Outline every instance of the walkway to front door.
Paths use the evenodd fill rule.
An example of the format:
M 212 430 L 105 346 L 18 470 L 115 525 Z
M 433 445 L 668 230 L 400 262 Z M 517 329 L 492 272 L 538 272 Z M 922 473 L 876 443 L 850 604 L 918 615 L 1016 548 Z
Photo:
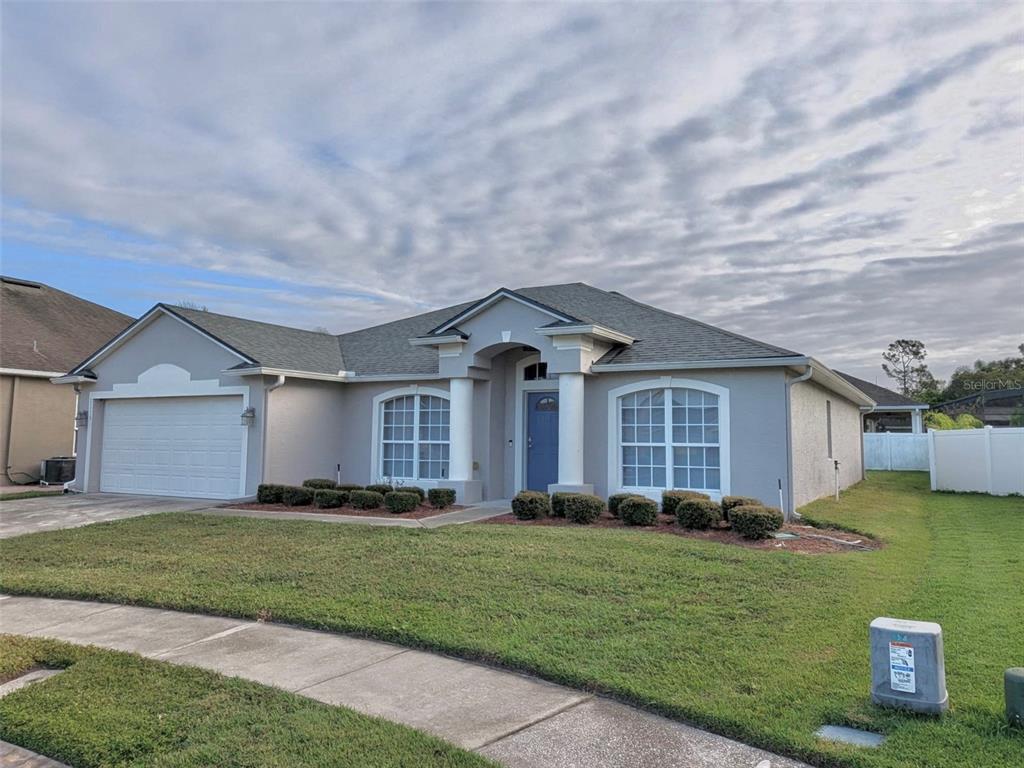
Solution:
M 548 485 L 558 483 L 558 392 L 527 392 L 527 470 L 526 487 L 531 490 L 546 492 Z

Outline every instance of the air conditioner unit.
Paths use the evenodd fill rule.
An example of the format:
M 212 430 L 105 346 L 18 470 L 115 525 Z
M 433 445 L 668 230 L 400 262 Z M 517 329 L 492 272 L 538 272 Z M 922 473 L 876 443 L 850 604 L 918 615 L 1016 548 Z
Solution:
M 62 484 L 74 480 L 76 460 L 74 457 L 52 457 L 41 462 L 40 485 L 53 485 Z

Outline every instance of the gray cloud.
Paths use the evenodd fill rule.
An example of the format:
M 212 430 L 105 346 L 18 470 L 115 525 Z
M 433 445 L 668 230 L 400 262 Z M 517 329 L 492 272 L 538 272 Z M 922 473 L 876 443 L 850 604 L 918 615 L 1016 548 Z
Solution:
M 1011 253 L 1021 252 L 1020 131 L 1010 121 L 1021 112 L 1020 14 L 1013 5 L 881 5 L 867 19 L 858 6 L 651 4 L 647 5 L 335 4 L 308 6 L 300 16 L 288 5 L 142 4 L 10 4 L 5 5 L 2 46 L 4 240 L 11 253 L 19 246 L 143 266 L 151 278 L 138 294 L 175 301 L 188 291 L 213 308 L 281 322 L 343 330 L 487 293 L 495 287 L 582 279 L 866 372 L 890 338 L 913 333 L 926 339 L 938 360 L 1009 353 L 1008 339 L 1024 325 L 1021 306 L 1005 293 Z

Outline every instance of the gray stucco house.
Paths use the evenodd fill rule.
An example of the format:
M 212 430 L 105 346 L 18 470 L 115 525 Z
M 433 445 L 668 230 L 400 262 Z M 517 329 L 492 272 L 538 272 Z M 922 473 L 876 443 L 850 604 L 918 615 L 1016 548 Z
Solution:
M 780 488 L 789 509 L 833 491 L 837 460 L 841 487 L 862 479 L 861 410 L 875 405 L 866 394 L 816 360 L 635 301 L 620 294 L 577 283 L 497 291 L 479 300 L 336 336 L 160 304 L 56 382 L 78 387 L 84 407 L 77 490 L 227 498 L 252 496 L 260 482 L 293 483 L 318 475 L 366 484 L 388 476 L 424 487 L 453 487 L 462 502 L 506 498 L 523 488 L 581 490 L 606 495 L 628 488 L 657 498 L 663 488 L 691 488 L 719 496 L 738 493 L 776 502 Z

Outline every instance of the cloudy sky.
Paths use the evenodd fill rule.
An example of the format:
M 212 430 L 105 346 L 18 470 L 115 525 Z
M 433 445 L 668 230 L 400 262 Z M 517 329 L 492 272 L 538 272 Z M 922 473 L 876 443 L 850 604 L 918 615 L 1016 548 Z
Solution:
M 938 374 L 979 357 L 1009 356 L 1024 339 L 1024 24 L 1020 4 L 445 4 L 101 4 L 2 3 L 3 273 L 40 280 L 137 315 L 157 301 L 193 300 L 220 312 L 340 332 L 485 294 L 496 288 L 581 280 L 824 359 L 827 363 L 882 382 L 878 354 L 894 337 L 922 338 Z

